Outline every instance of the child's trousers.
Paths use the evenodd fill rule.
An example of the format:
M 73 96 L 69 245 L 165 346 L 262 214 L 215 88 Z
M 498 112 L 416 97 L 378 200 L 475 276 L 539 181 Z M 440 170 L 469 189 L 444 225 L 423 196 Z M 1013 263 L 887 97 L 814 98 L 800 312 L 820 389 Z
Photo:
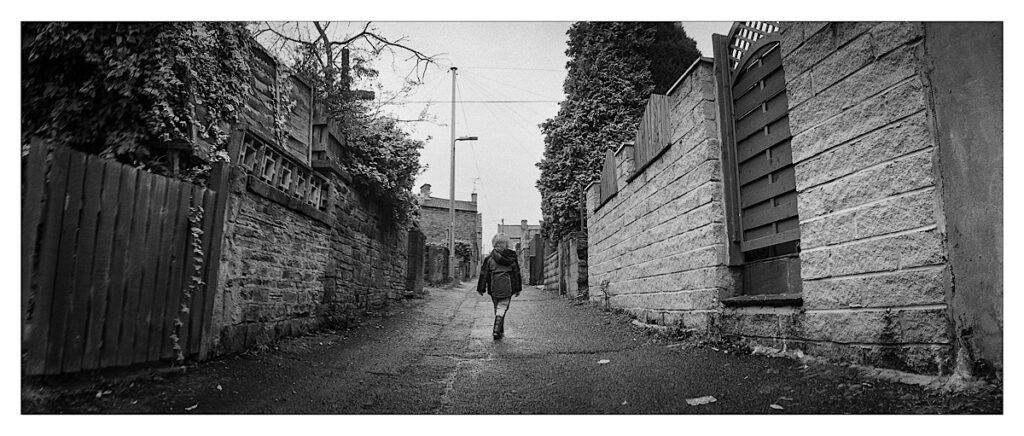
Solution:
M 500 316 L 504 317 L 510 305 L 511 297 L 503 299 L 499 299 L 492 297 L 492 300 L 494 304 L 495 316 Z

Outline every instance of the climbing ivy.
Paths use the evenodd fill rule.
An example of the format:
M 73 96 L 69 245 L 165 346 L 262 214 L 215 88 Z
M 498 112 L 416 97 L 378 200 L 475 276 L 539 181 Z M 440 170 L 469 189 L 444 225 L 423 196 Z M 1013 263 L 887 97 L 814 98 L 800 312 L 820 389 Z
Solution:
M 374 79 L 378 72 L 369 67 L 368 59 L 354 58 L 352 64 L 360 67 L 352 69 L 353 78 L 343 76 L 340 71 L 330 68 L 320 68 L 315 61 L 317 47 L 310 46 L 294 60 L 294 70 L 313 87 L 318 102 L 325 105 L 326 112 L 339 123 L 344 141 L 342 147 L 346 155 L 340 162 L 341 166 L 353 176 L 354 183 L 365 192 L 378 199 L 390 212 L 392 218 L 399 222 L 408 222 L 418 211 L 412 190 L 416 176 L 421 169 L 419 157 L 425 142 L 411 138 L 394 117 L 376 111 L 365 101 L 354 99 L 345 86 L 355 79 Z
M 25 145 L 34 137 L 51 140 L 88 153 L 97 154 L 162 174 L 178 173 L 178 177 L 199 179 L 206 172 L 200 168 L 209 160 L 225 159 L 229 125 L 235 122 L 250 89 L 248 59 L 250 38 L 245 24 L 228 22 L 98 23 L 26 23 L 22 25 L 22 141 Z M 194 133 L 197 138 L 214 146 L 211 154 L 203 159 L 183 159 L 178 168 L 172 168 L 167 145 L 191 142 Z
M 202 236 L 204 232 L 201 228 L 205 211 L 202 207 L 193 206 L 189 208 L 188 220 L 190 231 L 190 244 L 193 257 L 193 269 L 190 273 L 189 282 L 182 290 L 181 304 L 174 320 L 174 327 L 171 335 L 172 347 L 176 355 L 175 362 L 179 364 L 183 363 L 185 359 L 185 354 L 181 344 L 180 333 L 185 321 L 190 318 L 192 299 L 205 284 L 202 274 L 205 263 L 205 253 L 202 246 Z

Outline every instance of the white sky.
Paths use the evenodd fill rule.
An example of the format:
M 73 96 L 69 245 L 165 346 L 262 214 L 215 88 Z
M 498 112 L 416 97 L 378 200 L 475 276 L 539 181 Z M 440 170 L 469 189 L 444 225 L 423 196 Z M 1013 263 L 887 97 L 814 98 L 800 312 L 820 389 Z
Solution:
M 417 139 L 429 139 L 421 154 L 421 163 L 429 168 L 417 178 L 416 191 L 424 183 L 432 184 L 432 196 L 448 198 L 450 185 L 451 83 L 450 65 L 458 67 L 456 106 L 456 136 L 478 136 L 478 141 L 457 142 L 456 154 L 455 199 L 469 200 L 475 185 L 479 210 L 483 215 L 484 245 L 488 246 L 502 219 L 508 224 L 517 224 L 524 218 L 534 225 L 541 219 L 540 194 L 536 187 L 539 170 L 536 166 L 543 154 L 543 137 L 538 125 L 557 114 L 558 102 L 564 98 L 562 88 L 565 77 L 567 31 L 572 22 L 375 22 L 375 27 L 390 38 L 407 37 L 406 44 L 428 54 L 444 53 L 440 57 L 443 67 L 429 69 L 424 84 L 408 97 L 409 101 L 436 103 L 412 103 L 390 107 L 402 119 L 414 119 L 426 108 L 437 123 L 411 123 L 406 125 Z M 732 22 L 683 23 L 688 34 L 698 42 L 698 47 L 705 56 L 711 56 L 711 33 L 727 33 Z M 397 88 L 412 65 L 385 54 L 379 65 L 381 82 L 386 87 Z M 546 101 L 542 103 L 468 103 L 475 101 Z

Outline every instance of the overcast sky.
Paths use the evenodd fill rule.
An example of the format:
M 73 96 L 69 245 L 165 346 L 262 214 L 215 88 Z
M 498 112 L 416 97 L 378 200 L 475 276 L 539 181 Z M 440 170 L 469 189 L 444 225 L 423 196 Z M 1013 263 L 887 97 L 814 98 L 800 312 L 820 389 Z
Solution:
M 456 94 L 456 136 L 478 136 L 478 142 L 457 142 L 456 161 L 455 199 L 469 200 L 474 188 L 478 195 L 478 209 L 483 214 L 484 246 L 488 248 L 499 223 L 517 224 L 524 218 L 534 225 L 541 219 L 540 194 L 536 187 L 539 170 L 536 166 L 543 154 L 543 138 L 538 125 L 558 112 L 558 101 L 564 99 L 562 88 L 565 77 L 568 22 L 375 22 L 381 34 L 394 38 L 406 36 L 406 44 L 428 54 L 440 54 L 441 68 L 430 68 L 423 83 L 406 99 L 415 103 L 388 106 L 402 119 L 415 119 L 425 109 L 437 123 L 407 123 L 415 138 L 427 140 L 420 161 L 428 168 L 417 177 L 416 190 L 424 183 L 432 184 L 432 196 L 448 199 L 450 182 L 450 134 L 452 82 L 448 67 L 458 66 Z M 683 23 L 687 33 L 698 42 L 698 47 L 705 56 L 711 56 L 711 33 L 728 33 L 731 22 Z M 385 54 L 378 65 L 383 86 L 394 89 L 411 67 L 401 54 L 397 60 Z

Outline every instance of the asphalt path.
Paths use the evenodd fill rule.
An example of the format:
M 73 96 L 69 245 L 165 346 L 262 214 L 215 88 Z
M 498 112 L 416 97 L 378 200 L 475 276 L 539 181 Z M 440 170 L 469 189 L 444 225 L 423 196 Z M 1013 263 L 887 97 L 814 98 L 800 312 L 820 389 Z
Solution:
M 762 356 L 673 341 L 632 325 L 627 317 L 531 287 L 513 300 L 506 319 L 506 337 L 499 341 L 491 338 L 493 315 L 490 297 L 477 295 L 469 282 L 453 289 L 430 289 L 426 298 L 397 303 L 386 317 L 368 319 L 359 327 L 288 339 L 262 351 L 205 362 L 188 368 L 183 374 L 126 377 L 100 374 L 22 383 L 23 413 L 356 414 L 696 414 L 1001 413 L 1002 395 L 942 395 L 917 386 L 863 377 L 858 371 L 844 367 Z

